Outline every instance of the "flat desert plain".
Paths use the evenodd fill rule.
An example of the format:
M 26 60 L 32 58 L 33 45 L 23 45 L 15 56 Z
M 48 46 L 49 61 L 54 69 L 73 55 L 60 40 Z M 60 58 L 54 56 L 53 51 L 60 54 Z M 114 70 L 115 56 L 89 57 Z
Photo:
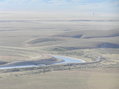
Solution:
M 58 55 L 70 57 L 84 60 L 88 64 L 76 65 L 62 65 L 58 67 L 51 68 L 47 71 L 48 68 L 42 72 L 37 68 L 33 69 L 32 68 L 28 70 L 26 69 L 0 70 L 0 89 L 67 89 L 65 88 L 72 89 L 119 89 L 119 39 L 119 28 L 118 24 L 119 24 L 118 20 L 113 18 L 62 18 L 52 18 L 40 17 L 40 14 L 36 16 L 32 15 L 25 15 L 22 17 L 23 13 L 16 14 L 14 13 L 9 15 L 3 16 L 0 20 L 0 66 L 11 65 L 10 63 L 25 61 L 30 61 L 30 62 L 39 60 L 44 61 L 48 60 L 47 64 L 50 66 L 51 62 L 49 60 L 53 59 L 52 55 Z M 101 60 L 97 62 L 97 58 L 100 58 Z M 52 61 L 59 62 L 59 59 L 55 60 Z

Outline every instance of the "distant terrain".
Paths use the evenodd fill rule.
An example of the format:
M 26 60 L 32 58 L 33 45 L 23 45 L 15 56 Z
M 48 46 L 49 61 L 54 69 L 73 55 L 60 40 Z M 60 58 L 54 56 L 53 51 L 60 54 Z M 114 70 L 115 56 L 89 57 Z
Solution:
M 50 20 L 49 19 L 41 20 L 39 19 L 35 20 L 17 19 L 19 20 L 13 19 L 14 20 L 9 19 L 11 20 L 0 20 L 0 64 L 4 64 L 9 62 L 18 61 L 32 60 L 45 59 L 52 58 L 48 55 L 51 54 L 53 55 L 56 54 L 78 58 L 84 59 L 86 61 L 94 61 L 96 57 L 100 56 L 106 59 L 104 62 L 107 64 L 113 64 L 118 63 L 119 43 L 118 39 L 119 37 L 118 22 L 119 24 L 118 20 L 104 19 L 80 19 L 74 19 L 60 20 L 56 19 Z
M 92 89 L 118 89 L 119 87 L 117 83 L 119 76 L 118 77 L 119 70 L 118 72 L 119 66 L 119 25 L 118 27 L 119 21 L 114 19 L 87 19 L 73 18 L 61 19 L 59 20 L 56 18 L 49 19 L 45 18 L 39 19 L 41 18 L 33 19 L 35 18 L 27 19 L 12 19 L 1 19 L 0 22 L 0 66 L 20 65 L 28 62 L 30 65 L 33 61 L 36 65 L 39 63 L 45 63 L 46 65 L 45 67 L 26 69 L 16 69 L 4 71 L 5 70 L 0 70 L 0 86 L 3 89 L 17 89 L 18 85 L 22 89 L 26 89 L 27 86 L 31 88 L 28 89 L 47 89 L 47 88 L 51 89 L 55 88 L 60 89 L 88 89 L 89 86 Z M 78 59 L 82 59 L 88 63 L 86 64 L 82 64 L 70 65 L 72 64 L 57 66 L 48 66 L 55 62 L 63 61 L 55 58 L 51 55 L 59 55 L 76 58 Z M 102 61 L 95 62 L 98 57 L 100 57 Z M 15 86 L 10 86 L 13 85 Z

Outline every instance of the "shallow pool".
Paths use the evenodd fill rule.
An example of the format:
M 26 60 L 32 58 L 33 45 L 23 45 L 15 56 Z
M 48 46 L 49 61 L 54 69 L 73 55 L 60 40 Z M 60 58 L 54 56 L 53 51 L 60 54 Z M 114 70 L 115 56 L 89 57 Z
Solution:
M 57 55 L 53 56 L 54 57 L 58 59 L 64 60 L 62 61 L 64 62 L 56 63 L 54 64 L 60 64 L 73 63 L 84 63 L 85 61 L 81 59 L 73 58 L 64 56 L 60 56 Z

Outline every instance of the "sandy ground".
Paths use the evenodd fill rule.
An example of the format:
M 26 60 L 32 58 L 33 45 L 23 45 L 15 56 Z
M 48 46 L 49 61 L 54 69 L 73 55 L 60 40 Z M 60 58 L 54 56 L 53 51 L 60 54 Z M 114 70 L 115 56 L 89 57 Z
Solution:
M 106 69 L 108 70 L 102 69 L 89 69 L 87 70 L 73 70 L 67 71 L 69 70 L 63 71 L 58 71 L 43 73 L 40 74 L 35 72 L 27 73 L 26 74 L 22 72 L 22 73 L 10 73 L 1 74 L 0 77 L 0 88 L 3 89 L 119 89 L 119 74 L 118 76 L 119 71 L 116 70 L 118 69 Z
M 84 18 L 64 18 L 66 17 L 58 18 L 54 18 L 45 16 L 43 19 L 41 15 L 36 13 L 36 16 L 32 14 L 28 13 L 26 15 L 22 13 L 7 13 L 7 15 L 1 14 L 0 15 L 1 16 L 2 16 L 0 23 L 0 61 L 3 62 L 24 61 L 27 60 L 35 60 L 48 58 L 50 57 L 42 54 L 51 54 L 68 56 L 86 60 L 87 61 L 92 61 L 99 56 L 104 57 L 105 61 L 101 62 L 101 66 L 106 66 L 114 68 L 118 68 L 116 69 L 103 69 L 99 70 L 98 68 L 94 70 L 95 69 L 79 70 L 61 71 L 42 73 L 38 74 L 38 70 L 22 71 L 23 72 L 0 73 L 0 89 L 119 89 L 119 70 L 119 65 L 118 67 L 119 59 L 119 40 L 118 42 L 119 36 L 119 25 L 118 27 L 119 22 L 118 21 L 114 22 L 102 21 L 81 21 L 76 21 L 74 20 L 79 20 Z M 93 18 L 94 19 L 101 20 L 106 20 L 106 18 Z M 88 20 L 92 20 L 92 18 L 88 18 L 86 19 Z

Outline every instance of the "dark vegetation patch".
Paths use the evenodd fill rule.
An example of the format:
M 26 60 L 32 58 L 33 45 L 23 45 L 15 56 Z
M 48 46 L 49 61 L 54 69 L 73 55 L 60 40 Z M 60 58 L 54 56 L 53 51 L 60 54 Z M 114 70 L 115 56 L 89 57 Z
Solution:
M 98 44 L 98 48 L 119 48 L 119 44 L 109 43 L 103 43 L 99 45 Z
M 51 57 L 53 58 L 39 60 L 33 61 L 26 61 L 16 62 L 10 63 L 3 65 L 0 66 L 1 67 L 8 67 L 21 66 L 26 66 L 29 65 L 27 66 L 34 65 L 39 65 L 43 64 L 48 65 L 53 64 L 59 62 L 63 61 L 62 60 L 58 60 L 58 59 Z
M 119 20 L 70 20 L 68 21 L 75 22 L 119 22 Z
M 119 33 L 115 33 L 115 34 L 106 35 L 102 36 L 91 36 L 83 37 L 87 39 L 92 38 L 104 38 L 111 37 L 115 37 L 119 36 Z
M 8 62 L 0 61 L 0 65 L 6 64 Z
M 81 30 L 79 31 L 66 32 L 58 35 L 54 35 L 57 37 L 64 37 L 77 38 L 87 39 L 92 38 L 102 38 L 115 37 L 119 36 L 119 30 L 83 30 L 85 31 Z
M 80 38 L 84 35 L 82 34 L 68 34 L 64 35 L 57 35 L 60 37 L 67 37 L 76 38 Z
M 28 44 L 36 44 L 46 42 L 57 41 L 61 41 L 61 39 L 55 38 L 37 38 L 39 39 L 35 39 L 28 42 Z
M 39 38 L 32 40 L 28 42 L 27 43 L 34 46 L 34 45 L 37 46 L 41 45 L 46 46 L 48 46 L 48 47 L 50 50 L 55 51 L 67 51 L 81 49 L 85 49 L 100 48 L 119 48 L 118 40 L 117 42 L 119 35 L 119 31 L 117 30 L 112 31 L 114 30 L 80 30 L 78 31 L 66 32 L 59 34 L 48 37 Z M 49 48 L 49 45 L 52 45 L 50 46 Z M 51 47 L 52 46 L 52 49 Z
M 57 47 L 51 48 L 51 50 L 56 51 L 63 51 L 76 50 L 81 48 L 79 47 L 65 47 L 59 46 Z
M 100 48 L 119 48 L 119 44 L 109 43 L 100 43 L 93 45 L 93 42 L 92 44 L 93 46 L 88 45 L 88 44 L 84 46 L 80 45 L 76 46 L 56 46 L 52 48 L 49 49 L 52 51 L 69 51 L 83 49 L 87 49 Z

